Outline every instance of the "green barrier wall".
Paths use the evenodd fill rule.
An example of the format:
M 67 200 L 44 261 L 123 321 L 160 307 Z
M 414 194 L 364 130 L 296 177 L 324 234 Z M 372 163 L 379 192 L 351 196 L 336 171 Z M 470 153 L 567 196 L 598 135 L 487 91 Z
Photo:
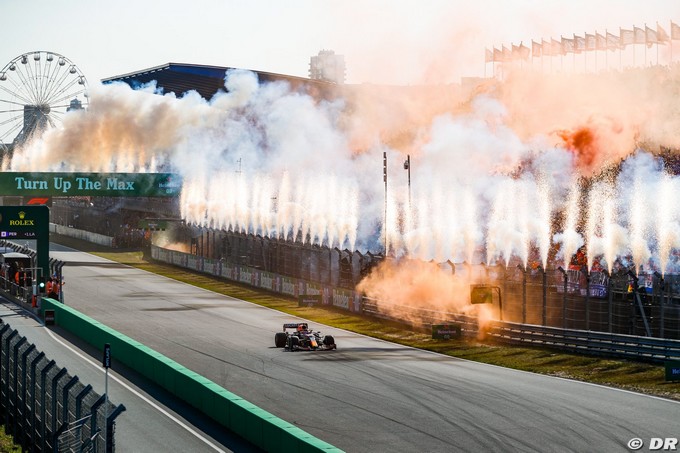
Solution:
M 274 452 L 340 452 L 341 450 L 315 437 L 232 393 L 206 378 L 136 341 L 77 311 L 52 299 L 43 298 L 40 310 L 43 317 L 45 308 L 55 310 L 55 323 L 94 346 L 102 350 L 105 343 L 109 343 L 116 356 L 116 360 L 130 367 L 212 418 L 228 429 L 264 450 Z

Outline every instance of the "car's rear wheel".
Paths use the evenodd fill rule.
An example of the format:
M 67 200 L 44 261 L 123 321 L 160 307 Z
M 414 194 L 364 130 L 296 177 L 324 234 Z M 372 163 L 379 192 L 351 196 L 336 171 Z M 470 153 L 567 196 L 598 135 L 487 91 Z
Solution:
M 275 335 L 275 346 L 278 348 L 282 348 L 286 346 L 287 336 L 288 335 L 284 332 L 277 332 Z

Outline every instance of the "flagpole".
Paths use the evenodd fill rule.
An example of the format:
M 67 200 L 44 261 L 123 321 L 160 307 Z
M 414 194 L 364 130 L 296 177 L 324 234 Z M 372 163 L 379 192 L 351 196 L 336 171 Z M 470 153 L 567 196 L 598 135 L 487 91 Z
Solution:
M 645 32 L 644 57 L 645 59 L 643 67 L 647 67 L 647 26 L 645 22 Z
M 584 74 L 587 74 L 587 53 L 588 49 L 587 47 L 587 43 L 585 40 L 586 35 L 587 37 L 587 33 L 584 33 L 584 42 L 585 46 L 584 51 Z
M 597 56 L 598 48 L 597 50 L 598 44 L 597 36 L 598 38 L 597 29 L 595 32 L 595 74 L 597 74 Z
M 608 50 L 609 45 L 608 38 L 608 31 L 606 28 L 605 33 L 605 50 L 604 48 L 605 56 L 605 71 L 608 71 Z

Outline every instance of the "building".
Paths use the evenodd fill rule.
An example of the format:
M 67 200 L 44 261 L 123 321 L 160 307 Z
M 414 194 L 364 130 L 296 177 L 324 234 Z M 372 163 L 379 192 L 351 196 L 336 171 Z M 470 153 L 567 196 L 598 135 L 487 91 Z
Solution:
M 173 93 L 178 97 L 191 90 L 198 92 L 204 99 L 209 100 L 220 91 L 225 92 L 224 80 L 227 71 L 235 68 L 192 64 L 172 63 L 162 65 L 130 73 L 103 79 L 101 83 L 123 82 L 135 89 L 155 81 L 157 90 L 164 94 Z M 311 80 L 306 78 L 258 71 L 251 71 L 257 75 L 260 83 L 281 82 L 286 82 L 295 90 L 301 90 L 313 95 L 325 97 L 334 96 L 334 84 L 323 80 Z
M 336 55 L 333 50 L 321 50 L 317 56 L 311 56 L 309 74 L 311 80 L 321 80 L 338 84 L 344 84 L 346 75 L 346 68 L 344 58 L 342 55 Z

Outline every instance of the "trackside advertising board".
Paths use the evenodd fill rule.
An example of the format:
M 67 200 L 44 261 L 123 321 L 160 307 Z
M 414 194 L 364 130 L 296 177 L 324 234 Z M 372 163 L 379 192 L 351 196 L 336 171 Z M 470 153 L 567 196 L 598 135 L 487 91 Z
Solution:
M 68 196 L 98 196 L 121 197 L 173 197 L 178 196 L 181 190 L 181 180 L 178 174 L 164 173 L 68 173 L 38 172 L 34 173 L 24 172 L 0 172 L 0 196 L 29 196 L 33 197 Z
M 680 381 L 680 361 L 666 361 L 665 364 L 665 381 Z
M 448 340 L 452 338 L 461 338 L 461 324 L 437 324 L 432 326 L 432 338 L 437 339 Z
M 334 287 L 268 272 L 245 266 L 195 256 L 182 252 L 165 249 L 152 245 L 151 252 L 154 259 L 175 264 L 182 267 L 189 267 L 190 263 L 192 268 L 231 280 L 240 282 L 297 298 L 299 304 L 304 306 L 321 305 L 331 305 L 355 312 L 362 312 L 362 294 L 349 289 Z

